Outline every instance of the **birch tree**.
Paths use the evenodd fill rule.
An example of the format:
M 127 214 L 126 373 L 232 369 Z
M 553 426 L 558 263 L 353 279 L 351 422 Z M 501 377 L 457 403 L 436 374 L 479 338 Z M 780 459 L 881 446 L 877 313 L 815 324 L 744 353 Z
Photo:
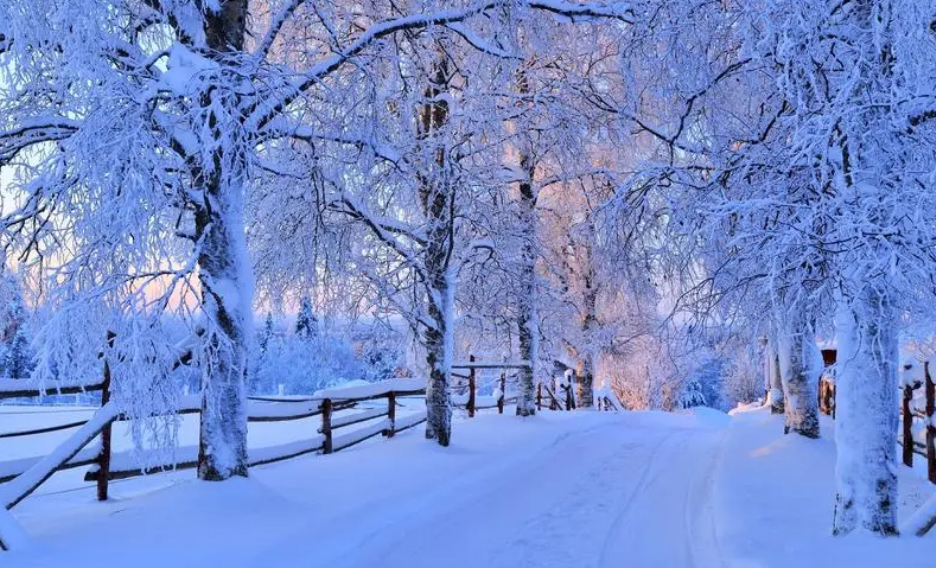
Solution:
M 688 202 L 705 216 L 690 212 L 699 234 L 709 235 L 709 284 L 724 298 L 752 295 L 768 300 L 762 305 L 775 324 L 786 397 L 786 427 L 807 435 L 815 435 L 813 380 L 819 374 L 809 369 L 817 350 L 809 345 L 817 331 L 836 333 L 843 362 L 837 370 L 837 491 L 834 534 L 847 534 L 857 529 L 885 535 L 896 535 L 896 484 L 895 467 L 898 314 L 927 299 L 931 291 L 912 284 L 933 279 L 933 232 L 924 212 L 930 210 L 932 154 L 928 138 L 932 120 L 934 71 L 931 56 L 935 45 L 924 8 L 915 2 L 863 0 L 838 4 L 822 2 L 767 2 L 739 8 L 736 91 L 748 93 L 748 102 L 724 91 L 724 98 L 707 103 L 707 114 L 734 108 L 706 140 L 705 154 L 713 167 L 699 162 L 700 178 L 685 183 L 694 187 Z M 691 136 L 674 145 L 694 150 Z
M 505 2 L 468 2 L 455 6 L 417 5 L 408 13 L 390 8 L 387 19 L 372 20 L 366 27 L 329 27 L 338 6 L 292 0 L 260 4 L 245 0 L 145 2 L 114 0 L 42 2 L 15 1 L 4 3 L 0 27 L 2 129 L 0 133 L 0 168 L 17 172 L 4 192 L 14 195 L 3 212 L 3 246 L 28 257 L 41 257 L 53 288 L 77 290 L 76 301 L 107 297 L 116 308 L 153 317 L 180 304 L 179 296 L 192 297 L 205 332 L 195 335 L 203 391 L 199 477 L 210 480 L 246 475 L 245 365 L 253 295 L 253 280 L 245 243 L 244 204 L 259 171 L 282 171 L 261 156 L 277 140 L 303 133 L 303 113 L 317 110 L 307 103 L 329 89 L 328 82 L 396 36 L 431 26 L 447 26 L 484 53 L 484 41 L 468 28 Z M 515 4 L 573 19 L 601 17 L 629 19 L 628 5 L 530 0 Z M 282 42 L 302 16 L 319 20 L 324 39 L 300 53 L 289 53 Z M 439 442 L 448 441 L 447 420 L 435 420 Z M 161 291 L 153 301 L 153 285 Z
M 843 364 L 837 374 L 838 485 L 834 533 L 843 535 L 858 529 L 886 535 L 896 533 L 896 477 L 894 473 L 897 424 L 896 389 L 898 314 L 922 299 L 915 281 L 932 279 L 934 265 L 931 224 L 920 217 L 931 208 L 928 189 L 933 154 L 926 140 L 932 114 L 934 69 L 930 55 L 936 47 L 923 7 L 913 2 L 861 0 L 839 8 L 820 2 L 771 5 L 756 33 L 766 51 L 759 54 L 777 65 L 779 91 L 784 98 L 779 123 L 785 130 L 788 150 L 777 157 L 786 165 L 776 168 L 777 177 L 801 180 L 809 208 L 798 206 L 797 221 L 781 232 L 795 282 L 810 301 L 807 317 L 833 317 Z M 836 313 L 821 306 L 837 305 Z

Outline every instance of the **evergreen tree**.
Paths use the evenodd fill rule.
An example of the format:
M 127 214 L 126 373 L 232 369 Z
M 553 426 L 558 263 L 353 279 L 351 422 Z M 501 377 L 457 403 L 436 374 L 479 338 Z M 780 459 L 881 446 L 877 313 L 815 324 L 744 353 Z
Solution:
M 22 294 L 19 284 L 15 275 L 6 269 L 0 278 L 0 377 L 9 378 L 26 378 L 29 374 L 31 367 L 26 321 L 26 311 Z
M 259 338 L 260 353 L 261 357 L 265 355 L 269 348 L 270 341 L 273 336 L 273 329 L 274 325 L 272 313 L 268 311 L 263 330 Z
M 685 386 L 679 397 L 679 407 L 686 409 L 701 406 L 706 406 L 708 401 L 705 395 L 703 385 L 695 378 L 688 381 Z
M 311 299 L 304 297 L 300 301 L 300 310 L 297 318 L 295 332 L 298 337 L 312 339 L 316 337 L 318 333 L 318 321 L 315 315 Z

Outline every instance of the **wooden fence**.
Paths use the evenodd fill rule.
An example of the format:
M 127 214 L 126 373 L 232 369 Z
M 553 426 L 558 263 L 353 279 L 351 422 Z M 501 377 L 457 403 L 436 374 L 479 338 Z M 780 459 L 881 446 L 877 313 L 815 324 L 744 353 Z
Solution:
M 96 482 L 98 500 L 108 499 L 108 481 L 164 471 L 191 468 L 197 465 L 198 447 L 193 445 L 179 447 L 172 451 L 172 462 L 164 463 L 147 458 L 146 452 L 135 451 L 114 452 L 112 448 L 113 424 L 131 419 L 116 411 L 110 400 L 110 368 L 105 362 L 102 381 L 62 385 L 46 389 L 22 387 L 23 381 L 0 380 L 0 399 L 33 398 L 49 395 L 102 391 L 101 407 L 90 419 L 25 430 L 0 432 L 0 439 L 20 438 L 73 429 L 78 429 L 51 455 L 0 462 L 0 500 L 8 510 L 33 492 L 56 471 L 90 466 L 84 480 Z M 328 454 L 345 449 L 378 435 L 390 436 L 426 421 L 425 411 L 397 417 L 400 397 L 425 396 L 425 381 L 421 379 L 392 379 L 387 381 L 354 387 L 325 390 L 308 397 L 248 397 L 247 417 L 248 423 L 296 421 L 320 416 L 320 425 L 309 438 L 280 445 L 248 450 L 249 466 L 263 465 L 316 452 Z M 479 363 L 472 357 L 469 363 L 452 365 L 457 369 L 469 369 L 467 391 L 464 403 L 454 396 L 456 406 L 464 406 L 471 418 L 481 409 L 494 408 L 503 414 L 505 404 L 515 401 L 516 397 L 507 395 L 508 378 L 505 369 L 524 367 L 525 363 Z M 478 369 L 501 369 L 496 396 L 479 396 L 476 378 Z M 180 415 L 201 413 L 200 396 L 187 396 L 175 411 Z M 378 407 L 362 408 L 363 403 L 372 403 L 383 398 L 387 403 Z M 366 426 L 345 432 L 341 429 L 366 422 Z
M 309 438 L 276 446 L 248 450 L 250 466 L 266 464 L 315 452 L 330 453 L 344 449 L 381 434 L 388 437 L 425 421 L 424 410 L 397 418 L 397 397 L 425 394 L 424 381 L 415 379 L 395 379 L 370 385 L 324 391 L 313 397 L 278 400 L 261 397 L 248 399 L 248 422 L 274 422 L 299 420 L 320 416 L 321 424 Z M 107 395 L 102 397 L 102 405 L 90 419 L 48 427 L 1 433 L 0 438 L 31 436 L 74 428 L 78 429 L 49 456 L 16 460 L 0 463 L 0 484 L 0 501 L 8 510 L 35 490 L 56 471 L 91 465 L 84 479 L 96 482 L 98 500 L 106 500 L 108 495 L 108 481 L 168 470 L 190 468 L 197 465 L 198 446 L 185 446 L 175 449 L 171 463 L 154 462 L 138 452 L 112 452 L 112 423 L 129 419 L 118 411 Z M 38 389 L 0 390 L 0 398 L 37 397 L 43 394 Z M 178 410 L 178 414 L 192 414 L 201 412 L 198 397 L 186 397 Z M 360 403 L 387 400 L 383 406 L 358 410 Z M 340 429 L 370 421 L 367 426 L 343 434 Z M 103 384 L 89 385 L 94 390 L 106 389 L 107 373 Z M 92 445 L 92 441 L 99 436 L 100 443 Z
M 929 362 L 923 364 L 924 371 L 922 379 L 906 382 L 901 388 L 901 427 L 898 437 L 902 452 L 902 462 L 909 467 L 913 467 L 914 453 L 926 459 L 928 480 L 936 485 L 936 410 L 936 385 L 930 373 Z M 835 386 L 825 375 L 820 382 L 819 395 L 819 408 L 822 413 L 835 418 Z M 924 409 L 913 403 L 922 398 L 916 395 L 922 387 L 923 391 Z M 916 432 L 923 432 L 923 440 L 917 439 Z
M 523 369 L 530 365 L 526 361 L 497 363 L 479 363 L 474 355 L 469 355 L 469 362 L 457 363 L 452 365 L 454 379 L 461 379 L 463 383 L 454 387 L 455 391 L 462 391 L 453 394 L 452 399 L 455 405 L 464 407 L 469 418 L 474 417 L 479 410 L 497 408 L 499 414 L 503 414 L 505 405 L 516 402 L 516 393 L 507 395 L 508 386 L 515 386 L 517 381 L 517 375 L 508 375 L 509 370 Z M 480 389 L 478 373 L 481 370 L 500 370 L 493 395 L 481 396 L 478 393 Z M 459 370 L 467 371 L 467 375 L 458 373 Z
M 550 410 L 563 410 L 568 411 L 575 410 L 578 404 L 575 397 L 573 381 L 569 377 L 552 386 L 542 382 L 536 384 L 536 404 L 538 410 L 542 410 L 544 406 Z M 624 407 L 610 387 L 593 388 L 593 396 L 594 408 L 600 411 L 623 411 Z
M 197 467 L 198 446 L 194 445 L 180 447 L 171 452 L 171 461 L 161 454 L 136 451 L 114 452 L 112 443 L 113 424 L 133 419 L 120 412 L 110 397 L 111 371 L 105 360 L 102 380 L 88 383 L 61 385 L 48 389 L 22 387 L 23 381 L 0 380 L 0 399 L 35 398 L 50 395 L 102 391 L 101 405 L 89 419 L 25 430 L 0 432 L 0 439 L 26 437 L 73 429 L 74 433 L 47 456 L 0 462 L 0 500 L 5 510 L 11 509 L 36 490 L 57 471 L 90 466 L 83 479 L 95 482 L 98 500 L 107 500 L 110 481 L 164 471 Z M 426 396 L 425 380 L 420 379 L 393 379 L 377 383 L 322 391 L 308 397 L 248 397 L 247 416 L 248 423 L 294 421 L 320 417 L 320 425 L 308 438 L 276 446 L 248 449 L 249 466 L 272 463 L 316 452 L 328 454 L 348 448 L 378 435 L 393 437 L 395 433 L 414 427 L 426 420 L 425 410 L 397 417 L 401 397 Z M 467 370 L 467 376 L 453 371 L 454 378 L 463 378 L 467 383 L 457 386 L 466 392 L 452 395 L 455 405 L 465 407 L 468 417 L 474 417 L 479 410 L 496 408 L 502 415 L 506 404 L 516 401 L 516 394 L 508 394 L 508 388 L 516 384 L 516 376 L 507 375 L 509 370 L 527 368 L 528 362 L 506 363 L 480 363 L 473 355 L 468 362 L 453 364 L 453 370 Z M 537 405 L 541 410 L 545 391 L 550 408 L 572 410 L 575 406 L 571 382 L 559 386 L 566 391 L 558 398 L 548 385 L 538 384 Z M 478 370 L 500 370 L 493 394 L 481 396 Z M 184 397 L 176 411 L 180 415 L 201 413 L 201 402 L 198 396 Z M 382 400 L 386 403 L 365 408 L 365 404 Z M 367 425 L 353 430 L 341 430 L 362 423 Z M 0 549 L 7 548 L 0 537 Z

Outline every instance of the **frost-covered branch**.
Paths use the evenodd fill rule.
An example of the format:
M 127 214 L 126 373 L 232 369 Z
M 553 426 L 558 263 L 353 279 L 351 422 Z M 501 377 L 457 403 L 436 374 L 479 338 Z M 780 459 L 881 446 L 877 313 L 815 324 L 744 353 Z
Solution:
M 434 13 L 410 15 L 386 20 L 372 25 L 351 43 L 336 53 L 322 60 L 307 70 L 284 91 L 257 105 L 251 111 L 246 123 L 248 129 L 257 129 L 269 122 L 312 87 L 362 53 L 379 40 L 403 32 L 435 26 L 456 26 L 478 15 L 510 4 L 510 0 L 495 0 L 476 3 L 465 8 L 439 11 Z M 575 3 L 560 1 L 521 0 L 521 4 L 534 9 L 546 11 L 574 22 L 605 18 L 631 22 L 632 13 L 629 3 L 616 1 L 609 5 L 596 2 Z

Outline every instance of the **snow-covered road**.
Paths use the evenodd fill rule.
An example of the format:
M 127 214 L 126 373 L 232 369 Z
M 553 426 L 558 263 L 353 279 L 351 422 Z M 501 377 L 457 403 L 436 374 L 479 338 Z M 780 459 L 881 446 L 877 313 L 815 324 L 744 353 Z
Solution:
M 717 454 L 718 436 L 691 430 L 646 429 L 628 430 L 606 426 L 598 430 L 572 435 L 477 489 L 474 500 L 441 510 L 433 510 L 408 522 L 413 539 L 385 539 L 374 546 L 350 551 L 341 567 L 376 566 L 382 558 L 389 566 L 430 567 L 455 564 L 492 567 L 596 567 L 633 566 L 670 568 L 675 566 L 687 568 L 715 566 L 711 562 L 711 522 L 705 505 L 709 473 Z
M 83 491 L 44 496 L 25 501 L 16 514 L 40 546 L 0 558 L 0 565 L 15 558 L 17 567 L 62 565 L 71 568 L 97 565 L 101 543 L 107 541 L 112 564 L 142 567 L 176 565 L 222 565 L 226 568 L 364 568 L 561 567 L 576 568 L 621 566 L 683 568 L 721 566 L 714 541 L 709 486 L 726 428 L 714 428 L 699 416 L 656 414 L 551 413 L 522 421 L 510 416 L 485 416 L 459 425 L 453 446 L 444 450 L 422 440 L 418 431 L 330 456 L 309 457 L 252 470 L 252 480 L 216 484 L 192 482 L 190 471 L 114 485 L 115 499 L 102 505 Z
M 92 486 L 31 496 L 12 511 L 34 542 L 23 550 L 0 554 L 0 568 L 97 568 L 102 565 L 141 568 L 204 566 L 230 568 L 608 568 L 852 568 L 858 566 L 924 566 L 936 551 L 933 539 L 834 539 L 830 536 L 835 456 L 834 442 L 783 435 L 782 418 L 763 408 L 732 417 L 700 408 L 693 413 L 546 413 L 527 419 L 489 414 L 456 423 L 452 447 L 441 448 L 424 440 L 416 428 L 389 440 L 378 439 L 329 456 L 311 456 L 251 469 L 251 479 L 214 483 L 195 482 L 191 470 L 113 482 L 111 502 L 96 503 Z M 901 469 L 901 515 L 906 516 L 935 494 L 932 485 Z M 831 424 L 823 422 L 823 432 L 831 436 Z
M 609 422 L 561 436 L 532 454 L 497 464 L 477 474 L 457 475 L 431 496 L 431 506 L 414 506 L 391 499 L 371 507 L 369 518 L 382 519 L 378 526 L 359 526 L 359 538 L 351 541 L 341 537 L 347 529 L 340 520 L 306 533 L 305 544 L 298 549 L 277 547 L 264 557 L 277 559 L 271 565 L 302 566 L 304 553 L 311 552 L 324 565 L 346 568 L 384 566 L 413 568 L 479 566 L 488 568 L 557 567 L 600 568 L 620 566 L 700 568 L 722 566 L 715 542 L 709 489 L 723 434 L 721 430 Z

